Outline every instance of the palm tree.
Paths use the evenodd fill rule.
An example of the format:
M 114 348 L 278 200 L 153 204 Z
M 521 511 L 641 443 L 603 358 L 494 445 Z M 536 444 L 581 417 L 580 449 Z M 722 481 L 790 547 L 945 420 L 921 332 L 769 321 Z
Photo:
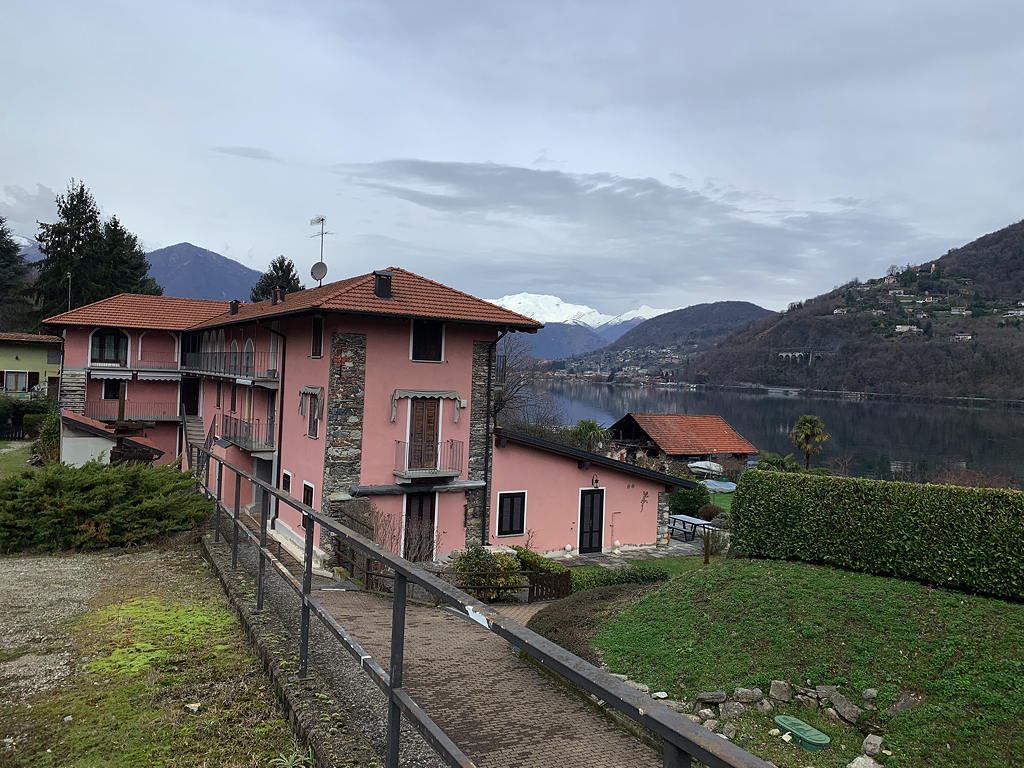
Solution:
M 578 421 L 570 430 L 570 433 L 577 444 L 585 450 L 592 452 L 601 447 L 602 444 L 611 438 L 611 434 L 610 430 L 605 429 L 595 420 L 586 419 Z
M 805 414 L 799 417 L 789 435 L 789 439 L 794 445 L 805 457 L 805 468 L 809 470 L 811 457 L 820 453 L 823 449 L 822 444 L 830 439 L 831 435 L 826 432 L 824 423 L 817 415 Z

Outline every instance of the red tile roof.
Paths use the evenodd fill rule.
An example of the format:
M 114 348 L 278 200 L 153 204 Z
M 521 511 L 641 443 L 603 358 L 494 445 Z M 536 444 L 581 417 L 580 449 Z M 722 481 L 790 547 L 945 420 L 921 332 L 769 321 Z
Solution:
M 105 423 L 72 411 L 65 409 L 61 412 L 62 419 L 75 423 L 85 428 L 90 432 L 113 440 L 117 437 L 112 427 Z M 123 437 L 125 441 L 145 447 L 153 451 L 157 457 L 162 456 L 165 452 L 157 446 L 151 439 L 140 436 Z
M 629 417 L 669 456 L 682 455 L 729 454 L 733 453 L 744 454 L 758 453 L 758 449 L 736 432 L 722 417 L 714 415 L 664 414 L 639 414 L 629 413 L 612 428 L 614 429 Z
M 241 305 L 236 315 L 225 313 L 201 323 L 201 328 L 230 324 L 306 310 L 321 310 L 404 317 L 413 317 L 507 326 L 523 329 L 537 329 L 543 326 L 538 321 L 400 268 L 388 268 L 387 272 L 392 274 L 392 299 L 381 299 L 374 294 L 375 274 L 370 273 L 286 295 L 284 302 L 273 304 L 271 300 Z
M 346 312 L 381 316 L 412 317 L 506 326 L 523 330 L 538 329 L 543 326 L 538 321 L 402 269 L 392 267 L 392 299 L 380 299 L 374 293 L 375 276 L 371 273 L 289 294 L 276 305 L 270 300 L 240 305 L 237 314 L 229 314 L 229 302 L 131 294 L 121 294 L 48 318 L 46 324 L 83 325 L 175 330 L 185 330 L 240 323 L 256 319 L 313 310 Z
M 229 302 L 219 301 L 122 293 L 51 317 L 42 322 L 49 324 L 74 325 L 171 330 L 185 330 L 227 311 Z
M 59 344 L 63 342 L 62 338 L 58 336 L 13 332 L 0 332 L 0 342 L 35 343 Z

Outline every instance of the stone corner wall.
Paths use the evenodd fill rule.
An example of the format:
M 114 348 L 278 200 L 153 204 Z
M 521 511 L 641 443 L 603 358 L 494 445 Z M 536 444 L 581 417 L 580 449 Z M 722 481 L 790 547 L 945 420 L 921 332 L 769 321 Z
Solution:
M 80 414 L 84 414 L 86 398 L 87 374 L 84 370 L 65 370 L 61 373 L 59 395 L 59 407 Z
M 660 547 L 667 546 L 670 542 L 671 534 L 669 526 L 669 517 L 670 513 L 669 502 L 669 498 L 670 492 L 658 492 L 657 511 L 657 524 L 656 545 Z
M 493 365 L 494 345 L 489 342 L 474 342 L 472 360 L 472 381 L 470 411 L 470 437 L 468 449 L 468 480 L 473 481 L 483 481 L 487 484 L 483 488 L 466 490 L 465 525 L 466 543 L 484 543 L 489 529 L 489 495 L 492 471 L 487 459 L 491 432 L 491 405 L 488 398 L 488 368 Z
M 352 486 L 359 484 L 363 430 L 366 363 L 366 338 L 365 334 L 333 333 L 331 340 L 328 382 L 324 412 L 325 416 L 324 431 L 325 449 L 324 472 L 321 494 L 321 512 L 328 516 L 334 516 L 337 501 L 349 499 Z M 334 538 L 328 531 L 321 535 L 321 546 L 330 556 L 334 551 Z

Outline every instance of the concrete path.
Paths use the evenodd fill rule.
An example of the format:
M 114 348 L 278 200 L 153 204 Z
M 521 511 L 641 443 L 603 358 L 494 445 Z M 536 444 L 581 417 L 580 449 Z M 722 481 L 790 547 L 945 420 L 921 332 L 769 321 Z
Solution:
M 658 754 L 609 722 L 583 701 L 562 691 L 560 687 L 513 652 L 506 642 L 479 626 L 448 611 L 421 605 L 409 605 L 407 614 L 405 684 L 416 700 L 480 768 L 638 768 L 662 765 Z M 386 669 L 390 643 L 391 600 L 365 592 L 320 590 L 316 594 L 337 619 Z

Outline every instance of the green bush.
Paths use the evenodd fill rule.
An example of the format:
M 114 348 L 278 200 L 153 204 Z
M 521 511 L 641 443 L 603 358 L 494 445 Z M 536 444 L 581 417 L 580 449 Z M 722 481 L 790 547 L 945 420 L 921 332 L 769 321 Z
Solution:
M 42 459 L 44 463 L 54 462 L 59 458 L 60 436 L 60 418 L 55 414 L 50 413 L 43 416 L 38 426 L 37 438 L 32 447 L 32 452 Z M 31 417 L 25 416 L 26 422 Z
M 23 431 L 25 439 L 31 439 L 39 437 L 44 422 L 49 418 L 56 418 L 53 414 L 45 413 L 32 413 L 23 415 Z
M 213 503 L 194 492 L 194 477 L 168 466 L 156 467 L 134 464 L 109 465 L 91 462 L 80 468 L 54 463 L 36 472 L 25 472 L 0 479 L 0 554 L 29 550 L 92 549 L 136 544 L 170 532 L 190 529 L 213 512 Z
M 496 553 L 477 544 L 470 547 L 456 555 L 451 562 L 451 568 L 460 577 L 456 586 L 475 595 L 478 599 L 486 601 L 509 597 L 523 582 L 520 562 L 516 555 L 500 552 Z
M 624 568 L 608 569 L 597 566 L 593 567 L 579 567 L 570 569 L 571 590 L 573 593 L 594 588 L 622 584 L 650 584 L 667 580 L 670 575 L 667 571 L 655 565 L 635 564 Z
M 27 398 L 17 398 L 6 395 L 0 395 L 0 425 L 9 424 L 16 426 L 23 426 L 24 417 L 28 414 L 43 414 L 53 412 L 54 402 L 43 396 L 33 395 Z
M 750 556 L 817 562 L 880 575 L 890 575 L 922 582 L 1012 598 L 1024 598 L 1024 493 L 1013 490 L 958 487 L 759 471 L 746 472 L 738 485 L 732 510 L 732 545 Z
M 677 491 L 669 494 L 668 498 L 670 511 L 672 515 L 681 514 L 695 517 L 701 507 L 711 503 L 710 491 L 703 485 L 698 483 L 695 488 L 681 488 Z
M 696 516 L 703 520 L 709 522 L 721 515 L 726 511 L 721 507 L 710 503 L 702 506 L 698 509 Z
M 511 547 L 516 553 L 524 569 L 531 571 L 539 571 L 551 573 L 563 573 L 569 570 L 566 566 L 525 548 L 517 546 Z

